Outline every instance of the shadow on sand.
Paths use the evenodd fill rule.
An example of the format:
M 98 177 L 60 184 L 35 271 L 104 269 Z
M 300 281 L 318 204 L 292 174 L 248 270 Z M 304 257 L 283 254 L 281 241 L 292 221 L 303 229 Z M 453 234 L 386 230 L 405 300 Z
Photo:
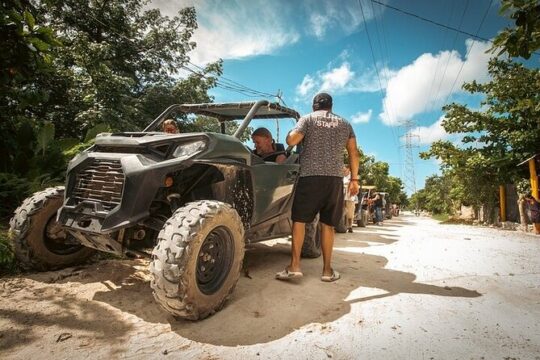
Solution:
M 72 326 L 89 327 L 102 336 L 114 341 L 123 336 L 130 330 L 128 325 L 121 326 L 122 320 L 113 315 L 105 304 L 134 315 L 149 323 L 170 324 L 171 330 L 183 337 L 197 342 L 229 346 L 262 343 L 278 339 L 305 325 L 334 321 L 350 312 L 351 304 L 404 293 L 470 298 L 481 296 L 477 291 L 456 287 L 443 287 L 415 282 L 415 274 L 385 268 L 388 262 L 385 257 L 363 253 L 361 249 L 370 246 L 384 246 L 399 241 L 399 228 L 407 224 L 406 220 L 396 219 L 387 222 L 381 227 L 355 228 L 355 234 L 337 234 L 333 259 L 336 269 L 342 273 L 343 278 L 333 284 L 320 282 L 322 259 L 307 259 L 302 262 L 304 277 L 295 281 L 285 282 L 274 280 L 274 274 L 285 267 L 289 260 L 290 244 L 280 243 L 270 246 L 262 243 L 253 245 L 247 249 L 245 259 L 246 274 L 240 278 L 232 297 L 221 311 L 203 321 L 193 322 L 175 319 L 160 308 L 154 300 L 149 284 L 150 276 L 144 269 L 147 261 L 105 261 L 82 268 L 77 276 L 52 278 L 55 283 L 69 282 L 92 283 L 99 282 L 106 285 L 106 289 L 94 293 L 92 301 L 85 303 L 86 320 L 78 324 L 75 319 Z M 69 311 L 61 316 L 25 318 L 28 326 L 41 325 L 52 325 L 56 322 L 64 322 L 65 318 L 70 316 Z M 385 290 L 384 294 L 345 301 L 352 291 L 361 287 Z M 54 301 L 67 308 L 81 305 L 75 299 L 55 297 Z M 61 274 L 61 272 L 29 275 L 33 280 L 47 282 L 47 274 Z M 108 330 L 110 322 L 120 321 L 119 328 L 112 333 Z M 11 312 L 0 312 L 1 316 L 20 316 Z M 35 302 L 47 300 L 36 296 Z

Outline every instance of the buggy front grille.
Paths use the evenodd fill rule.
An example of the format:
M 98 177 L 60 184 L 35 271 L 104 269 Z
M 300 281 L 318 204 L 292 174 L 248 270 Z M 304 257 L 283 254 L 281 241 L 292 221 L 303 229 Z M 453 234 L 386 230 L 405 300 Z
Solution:
M 112 160 L 94 159 L 88 166 L 76 174 L 74 190 L 72 196 L 76 204 L 86 200 L 98 202 L 102 205 L 104 210 L 110 211 L 115 207 L 120 204 L 124 185 L 124 175 L 121 164 L 119 160 Z

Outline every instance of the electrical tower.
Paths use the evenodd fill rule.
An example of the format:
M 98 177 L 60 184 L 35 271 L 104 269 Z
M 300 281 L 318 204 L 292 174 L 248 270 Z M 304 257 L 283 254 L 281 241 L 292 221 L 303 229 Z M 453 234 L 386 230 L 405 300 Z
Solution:
M 418 146 L 413 144 L 413 138 L 419 139 L 419 135 L 412 134 L 412 130 L 415 124 L 412 120 L 408 120 L 404 125 L 405 133 L 405 186 L 408 191 L 412 194 L 417 192 L 416 184 L 415 171 L 413 151 L 413 148 L 417 148 Z

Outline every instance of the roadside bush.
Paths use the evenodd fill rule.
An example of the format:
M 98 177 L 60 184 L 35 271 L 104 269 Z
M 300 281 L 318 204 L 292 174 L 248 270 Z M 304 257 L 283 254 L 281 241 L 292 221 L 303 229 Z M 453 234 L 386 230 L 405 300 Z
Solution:
M 16 272 L 17 268 L 13 251 L 10 244 L 7 234 L 7 229 L 2 226 L 0 228 L 0 275 Z
M 16 175 L 8 173 L 0 173 L 0 203 L 4 205 L 0 209 L 0 218 L 10 218 L 14 210 L 25 198 L 29 196 L 32 191 L 32 184 L 26 178 L 22 178 Z

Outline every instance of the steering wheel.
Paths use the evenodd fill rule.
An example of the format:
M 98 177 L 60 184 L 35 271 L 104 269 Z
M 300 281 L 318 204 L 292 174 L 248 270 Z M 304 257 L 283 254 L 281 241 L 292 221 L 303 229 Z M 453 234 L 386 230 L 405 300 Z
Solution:
M 289 156 L 287 152 L 288 151 L 277 151 L 272 153 L 265 155 L 267 156 L 265 156 L 261 158 L 265 161 L 270 161 L 266 159 L 269 158 L 273 156 L 278 157 L 278 156 L 283 154 L 284 155 L 287 157 Z

